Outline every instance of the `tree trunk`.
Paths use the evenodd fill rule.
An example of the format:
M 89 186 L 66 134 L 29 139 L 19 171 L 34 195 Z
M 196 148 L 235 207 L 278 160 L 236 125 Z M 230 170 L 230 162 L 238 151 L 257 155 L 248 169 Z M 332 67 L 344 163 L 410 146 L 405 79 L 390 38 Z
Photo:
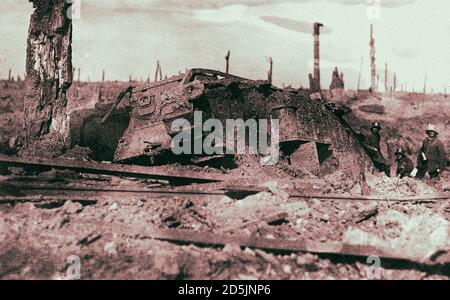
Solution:
M 26 75 L 26 93 L 24 109 L 25 118 L 23 134 L 25 148 L 48 134 L 57 136 L 64 145 L 68 140 L 68 121 L 66 113 L 67 98 L 66 93 L 72 82 L 72 51 L 71 47 L 72 39 L 72 23 L 69 17 L 71 12 L 71 4 L 64 0 L 29 0 L 35 9 L 31 17 L 30 22 L 27 44 Z

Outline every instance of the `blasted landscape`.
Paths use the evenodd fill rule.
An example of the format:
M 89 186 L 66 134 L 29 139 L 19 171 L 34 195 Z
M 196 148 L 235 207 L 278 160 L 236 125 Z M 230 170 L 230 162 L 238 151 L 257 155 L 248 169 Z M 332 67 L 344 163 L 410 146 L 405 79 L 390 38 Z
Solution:
M 434 179 L 431 172 L 419 180 L 411 171 L 405 176 L 397 176 L 396 150 L 401 148 L 416 166 L 422 154 L 421 146 L 431 123 L 446 151 L 450 149 L 450 102 L 445 90 L 440 93 L 427 89 L 427 80 L 420 91 L 408 90 L 395 76 L 380 73 L 376 58 L 376 26 L 367 26 L 366 60 L 371 62 L 370 83 L 355 89 L 347 87 L 346 78 L 338 68 L 324 71 L 320 64 L 322 23 L 311 23 L 310 47 L 313 51 L 313 70 L 302 70 L 309 75 L 309 88 L 274 84 L 273 59 L 268 59 L 267 77 L 250 79 L 230 73 L 234 53 L 224 49 L 223 71 L 197 66 L 163 77 L 159 60 L 154 78 L 127 81 L 107 80 L 104 71 L 100 81 L 85 81 L 80 78 L 81 68 L 73 67 L 72 31 L 77 29 L 66 14 L 71 5 L 62 0 L 35 0 L 28 32 L 25 77 L 12 74 L 0 80 L 0 279 L 236 279 L 240 280 L 283 279 L 450 279 L 450 177 L 447 152 L 444 166 Z M 267 153 L 175 155 L 170 144 L 176 134 L 170 124 L 179 117 L 193 122 L 195 112 L 201 111 L 204 119 L 279 120 L 279 141 L 269 146 L 278 148 L 279 156 L 276 161 Z M 367 147 L 365 136 L 370 135 L 375 122 L 382 124 L 380 147 L 384 160 L 382 169 Z M 198 137 L 193 126 L 187 132 L 191 142 L 206 139 L 205 132 Z M 226 148 L 231 145 L 216 140 L 214 147 Z

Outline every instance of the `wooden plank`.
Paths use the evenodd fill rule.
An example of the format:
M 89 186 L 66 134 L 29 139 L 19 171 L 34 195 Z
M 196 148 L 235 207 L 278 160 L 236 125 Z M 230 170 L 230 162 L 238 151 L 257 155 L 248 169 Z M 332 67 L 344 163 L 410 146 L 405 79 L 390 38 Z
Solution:
M 381 258 L 395 259 L 413 261 L 420 261 L 422 258 L 403 256 L 399 256 L 386 250 L 366 245 L 352 245 L 336 242 L 326 242 L 328 243 L 315 242 L 303 239 L 270 239 L 262 237 L 254 236 L 231 234 L 219 234 L 212 232 L 201 232 L 185 230 L 169 229 L 152 229 L 149 233 L 146 229 L 141 235 L 147 236 L 159 240 L 181 243 L 188 243 L 204 245 L 223 246 L 230 244 L 237 244 L 242 247 L 256 248 L 274 251 L 299 252 L 308 252 L 320 254 L 333 254 L 354 256 L 361 257 L 378 256 Z
M 275 213 L 267 215 L 257 219 L 248 221 L 243 223 L 226 228 L 222 231 L 227 233 L 230 232 L 235 232 L 243 228 L 251 226 L 258 225 L 265 223 L 267 224 L 275 222 L 288 218 L 288 213 L 284 212 L 277 212 L 279 213 Z
M 0 164 L 9 166 L 22 167 L 47 167 L 57 169 L 64 169 L 73 170 L 82 173 L 100 174 L 118 176 L 142 178 L 161 179 L 168 180 L 173 183 L 182 185 L 195 182 L 199 183 L 216 182 L 223 181 L 224 177 L 220 175 L 201 175 L 192 176 L 192 171 L 189 171 L 189 174 L 183 174 L 183 171 L 175 171 L 162 167 L 149 167 L 133 165 L 127 165 L 107 163 L 92 162 L 76 161 L 60 159 L 47 160 L 41 159 L 25 159 L 0 155 Z

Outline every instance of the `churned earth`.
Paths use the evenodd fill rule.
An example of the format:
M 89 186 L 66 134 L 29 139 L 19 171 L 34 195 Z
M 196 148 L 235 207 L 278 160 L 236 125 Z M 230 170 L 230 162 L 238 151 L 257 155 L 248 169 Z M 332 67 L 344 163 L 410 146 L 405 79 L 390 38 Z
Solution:
M 242 158 L 237 160 L 238 168 L 231 170 L 192 166 L 167 166 L 174 169 L 183 168 L 193 174 L 219 174 L 228 178 L 230 183 L 257 186 L 265 191 L 240 197 L 233 195 L 159 195 L 143 193 L 106 193 L 94 201 L 83 199 L 68 201 L 57 200 L 59 194 L 53 193 L 53 200 L 30 202 L 1 202 L 0 207 L 0 279 L 69 279 L 78 274 L 81 279 L 423 279 L 450 279 L 449 235 L 450 205 L 449 173 L 445 172 L 439 180 L 425 180 L 389 178 L 381 174 L 367 174 L 365 188 L 361 183 L 338 172 L 319 179 L 305 171 L 291 169 L 283 163 L 280 167 L 261 167 L 248 158 Z M 151 232 L 170 228 L 221 234 L 230 233 L 264 238 L 303 239 L 325 245 L 332 242 L 362 245 L 370 245 L 398 256 L 413 258 L 411 262 L 381 258 L 381 268 L 374 270 L 372 260 L 362 257 L 294 252 L 266 251 L 254 248 L 240 247 L 237 242 L 220 247 L 214 246 L 190 245 L 154 240 Z M 444 130 L 443 139 L 448 146 L 447 124 L 441 110 L 432 105 L 420 105 L 414 110 L 415 103 L 423 100 L 414 95 L 409 98 L 400 97 L 393 100 L 408 107 L 402 117 L 395 121 L 386 106 L 391 102 L 384 100 L 379 103 L 372 99 L 343 101 L 355 111 L 349 118 L 355 125 L 366 126 L 372 119 L 386 124 L 388 135 L 384 142 L 385 154 L 395 145 L 388 145 L 395 135 L 411 145 L 411 155 L 415 155 L 423 135 L 418 127 L 409 125 L 421 119 L 421 109 Z M 53 170 L 30 174 L 14 168 L 11 175 L 0 177 L 1 188 L 0 197 L 10 194 L 8 182 L 23 180 L 64 186 L 103 187 L 147 189 L 157 187 L 170 188 L 165 181 L 142 180 Z M 0 117 L 2 125 L 1 137 L 5 140 L 20 131 L 21 123 L 20 90 L 20 83 L 6 87 L 0 81 Z M 71 159 L 89 159 L 89 149 L 77 148 L 63 155 Z M 379 200 L 321 199 L 307 196 L 320 194 L 359 198 L 363 192 L 367 198 Z M 276 223 L 254 222 L 275 214 L 283 215 Z M 444 197 L 448 200 L 430 201 L 399 201 L 406 197 L 426 199 Z M 185 188 L 207 190 L 221 185 L 199 184 Z M 386 108 L 384 114 L 371 113 L 370 105 L 381 105 Z M 91 101 L 94 96 L 80 90 L 86 102 Z M 301 196 L 294 198 L 287 195 L 293 192 Z

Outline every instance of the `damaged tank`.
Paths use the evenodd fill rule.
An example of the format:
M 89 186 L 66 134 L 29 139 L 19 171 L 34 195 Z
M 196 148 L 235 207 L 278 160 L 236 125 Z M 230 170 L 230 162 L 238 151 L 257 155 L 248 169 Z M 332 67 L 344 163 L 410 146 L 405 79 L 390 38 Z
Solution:
M 205 120 L 211 118 L 217 119 L 225 123 L 226 119 L 241 120 L 278 119 L 280 125 L 279 148 L 283 158 L 286 158 L 293 167 L 303 168 L 315 174 L 323 174 L 339 170 L 357 177 L 363 172 L 373 169 L 373 165 L 352 131 L 325 101 L 309 96 L 309 90 L 284 90 L 273 86 L 267 81 L 255 81 L 207 69 L 191 69 L 185 73 L 161 81 L 128 88 L 121 93 L 115 104 L 103 108 L 92 115 L 74 118 L 76 124 L 73 128 L 74 143 L 89 147 L 106 158 L 118 163 L 144 164 L 149 165 L 176 162 L 193 162 L 203 159 L 214 159 L 209 155 L 175 157 L 171 150 L 172 138 L 180 132 L 172 131 L 171 125 L 174 120 L 181 118 L 188 120 L 193 124 L 194 112 L 201 111 Z M 204 136 L 195 136 L 192 132 L 192 139 L 203 139 Z

